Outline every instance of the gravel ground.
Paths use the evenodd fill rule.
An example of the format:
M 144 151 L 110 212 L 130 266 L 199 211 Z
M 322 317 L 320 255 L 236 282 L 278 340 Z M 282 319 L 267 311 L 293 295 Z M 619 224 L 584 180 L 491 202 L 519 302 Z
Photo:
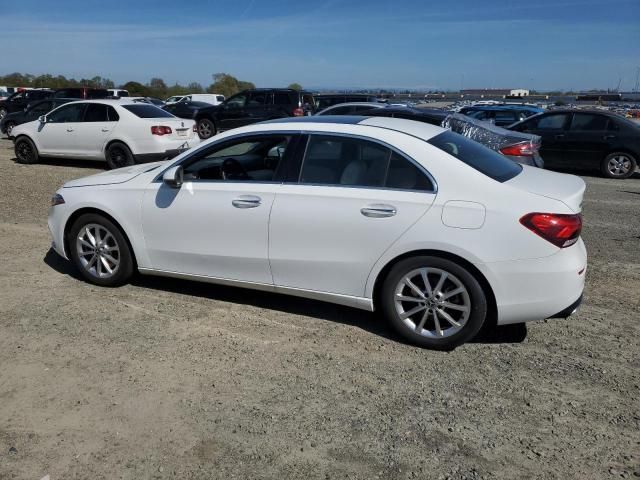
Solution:
M 640 311 L 640 178 L 616 181 L 587 176 L 584 236 L 590 256 L 585 301 L 579 313 L 565 321 L 555 320 L 487 332 L 479 339 L 448 354 L 423 350 L 402 343 L 381 320 L 367 313 L 309 300 L 162 278 L 138 278 L 134 284 L 116 289 L 100 289 L 79 280 L 69 265 L 50 251 L 46 220 L 49 197 L 66 180 L 98 172 L 102 164 L 60 162 L 26 166 L 15 164 L 11 142 L 0 140 L 0 158 L 0 479 L 9 479 L 127 479 L 166 478 L 389 479 L 603 479 L 640 477 L 640 364 L 638 342 Z

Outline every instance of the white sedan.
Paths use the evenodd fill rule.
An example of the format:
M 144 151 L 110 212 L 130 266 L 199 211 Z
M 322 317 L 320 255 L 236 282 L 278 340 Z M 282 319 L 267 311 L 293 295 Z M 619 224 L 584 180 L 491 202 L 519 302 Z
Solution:
M 472 338 L 486 322 L 505 324 L 570 315 L 579 305 L 585 281 L 586 251 L 582 241 L 580 209 L 585 186 L 581 178 L 518 165 L 486 147 L 439 127 L 396 118 L 332 116 L 277 120 L 228 131 L 166 163 L 130 167 L 75 180 L 64 185 L 53 197 L 48 221 L 55 251 L 73 262 L 87 281 L 104 286 L 118 286 L 128 281 L 136 269 L 140 273 L 192 279 L 284 293 L 382 312 L 396 330 L 412 342 L 429 348 L 450 349 Z
M 151 104 L 136 102 L 130 99 L 115 100 L 91 100 L 66 103 L 34 121 L 15 126 L 12 132 L 15 144 L 15 151 L 18 162 L 28 164 L 35 163 L 42 157 L 105 160 L 110 168 L 118 168 L 139 163 L 173 158 L 187 149 L 200 143 L 194 120 L 181 119 Z

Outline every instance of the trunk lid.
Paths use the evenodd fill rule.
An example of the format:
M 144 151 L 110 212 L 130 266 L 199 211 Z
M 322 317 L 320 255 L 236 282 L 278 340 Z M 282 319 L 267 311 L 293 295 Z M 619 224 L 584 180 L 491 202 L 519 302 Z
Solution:
M 586 185 L 584 181 L 579 177 L 573 175 L 563 174 L 529 166 L 523 165 L 523 171 L 518 175 L 506 182 L 505 184 L 539 195 L 561 201 L 576 213 L 580 213 L 582 208 L 582 203 Z
M 149 133 L 151 136 L 151 126 L 166 126 L 171 128 L 172 133 L 163 135 L 161 138 L 186 141 L 193 138 L 197 133 L 193 131 L 193 127 L 195 124 L 195 120 L 184 119 L 175 117 L 177 118 L 145 118 L 139 119 L 149 124 Z

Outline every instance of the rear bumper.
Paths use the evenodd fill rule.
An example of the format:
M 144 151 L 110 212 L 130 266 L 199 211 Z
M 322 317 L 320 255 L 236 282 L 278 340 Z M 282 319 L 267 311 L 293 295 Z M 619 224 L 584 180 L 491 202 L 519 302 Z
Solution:
M 169 160 L 189 149 L 187 148 L 180 149 L 170 149 L 163 152 L 152 153 L 142 154 L 138 154 L 134 155 L 136 163 L 147 163 L 166 160 Z
M 567 318 L 577 311 L 582 302 L 583 296 L 582 294 L 578 299 L 569 306 L 561 311 L 549 317 L 551 319 L 565 319 Z
M 476 265 L 485 276 L 491 285 L 495 296 L 498 314 L 497 321 L 498 325 L 524 322 L 549 318 L 565 318 L 574 311 L 579 304 L 584 288 L 587 263 L 587 255 L 583 241 L 579 240 L 575 245 L 561 250 L 549 257 L 482 264 Z

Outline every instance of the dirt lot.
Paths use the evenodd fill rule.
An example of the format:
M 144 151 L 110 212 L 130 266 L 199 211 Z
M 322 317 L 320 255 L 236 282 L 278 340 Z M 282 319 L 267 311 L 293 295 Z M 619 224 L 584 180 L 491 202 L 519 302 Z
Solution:
M 0 140 L 0 479 L 121 479 L 171 478 L 188 479 L 234 478 L 319 479 L 332 478 L 520 479 L 537 478 L 570 479 L 634 478 L 640 476 L 640 178 L 617 182 L 587 176 L 584 236 L 590 256 L 585 303 L 577 315 L 565 321 L 535 322 L 524 328 L 500 329 L 450 353 L 431 352 L 402 344 L 380 320 L 364 312 L 296 298 L 160 278 L 138 278 L 133 285 L 113 290 L 97 288 L 77 279 L 71 267 L 50 251 L 46 220 L 49 197 L 66 180 L 94 173 L 101 165 L 53 162 L 25 167 L 14 163 L 11 142 Z

